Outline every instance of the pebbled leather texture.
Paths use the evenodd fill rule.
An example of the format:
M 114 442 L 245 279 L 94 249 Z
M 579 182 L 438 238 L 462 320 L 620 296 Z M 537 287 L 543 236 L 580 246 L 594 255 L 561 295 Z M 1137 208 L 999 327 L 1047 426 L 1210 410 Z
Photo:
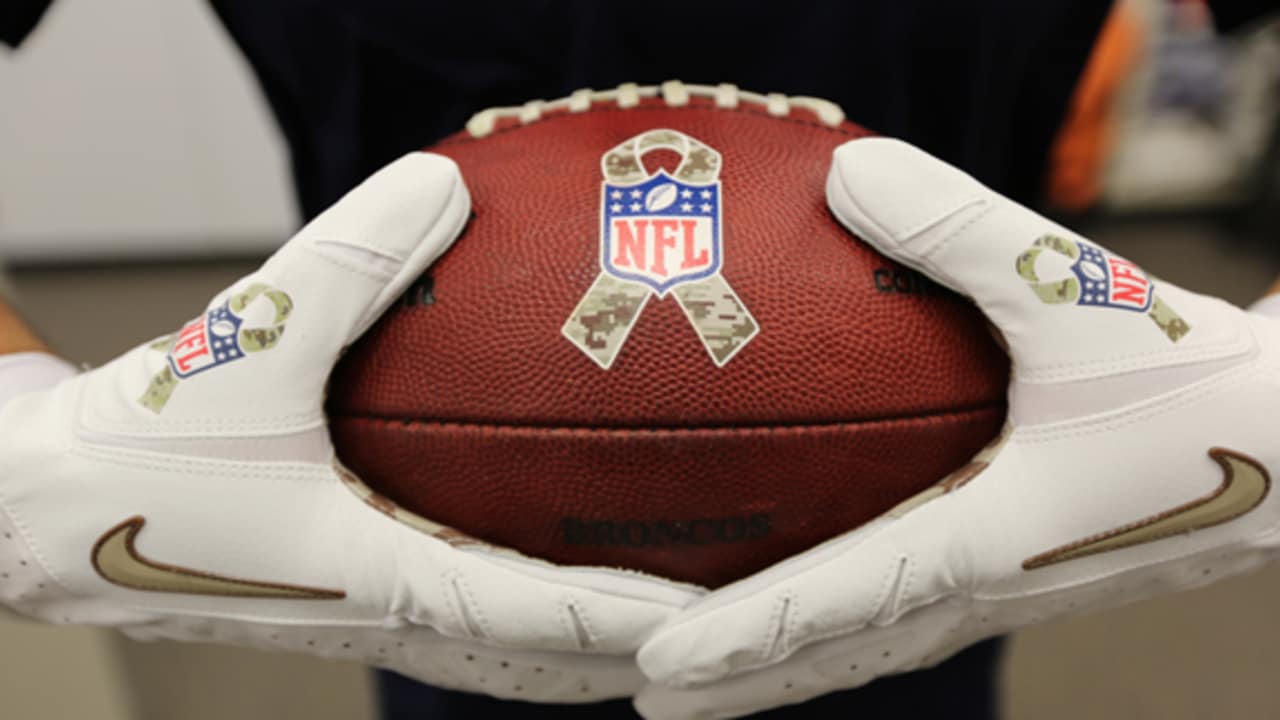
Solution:
M 49 573 L 33 551 L 19 526 L 4 506 L 4 499 L 0 497 L 0 620 L 5 617 L 4 612 L 7 607 L 25 616 L 38 614 L 37 607 L 56 597 L 59 592 L 65 592 Z M 56 614 L 46 614 L 45 620 L 57 623 L 67 623 L 73 620 L 68 616 Z
M 800 107 L 779 118 L 754 105 L 723 109 L 703 97 L 677 108 L 650 98 L 629 109 L 601 103 L 584 112 L 553 112 L 532 123 L 507 122 L 486 138 L 455 135 L 431 149 L 456 160 L 472 194 L 475 216 L 464 236 L 430 271 L 432 301 L 397 304 L 346 354 L 331 378 L 328 410 L 338 455 L 364 482 L 408 510 L 487 541 L 562 564 L 624 567 L 710 587 L 723 585 L 869 521 L 964 463 L 996 434 L 1004 419 L 1008 364 L 973 305 L 875 253 L 837 224 L 827 209 L 823 189 L 833 149 L 868 132 L 848 122 L 830 127 Z M 601 154 L 634 135 L 654 128 L 678 129 L 723 155 L 723 275 L 759 324 L 760 333 L 723 367 L 714 365 L 674 298 L 650 298 L 612 367 L 604 371 L 561 335 L 560 328 L 600 271 Z

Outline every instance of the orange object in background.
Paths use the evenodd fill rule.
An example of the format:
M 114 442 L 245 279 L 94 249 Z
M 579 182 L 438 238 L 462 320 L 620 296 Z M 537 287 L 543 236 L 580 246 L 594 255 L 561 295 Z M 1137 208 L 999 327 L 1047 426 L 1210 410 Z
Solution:
M 1048 191 L 1049 204 L 1056 209 L 1080 213 L 1094 206 L 1100 197 L 1103 170 L 1111 149 L 1113 130 L 1113 110 L 1120 86 L 1129 74 L 1143 41 L 1144 31 L 1139 18 L 1129 2 L 1116 2 L 1104 24 L 1074 94 L 1065 120 L 1051 151 Z

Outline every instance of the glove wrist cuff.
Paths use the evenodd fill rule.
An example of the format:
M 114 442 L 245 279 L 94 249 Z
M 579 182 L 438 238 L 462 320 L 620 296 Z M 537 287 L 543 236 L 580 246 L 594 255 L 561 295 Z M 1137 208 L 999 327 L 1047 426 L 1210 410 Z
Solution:
M 1280 318 L 1280 294 L 1272 294 L 1259 299 L 1249 306 L 1248 310 L 1251 312 L 1275 318 Z
M 48 387 L 75 375 L 78 371 L 73 365 L 51 354 L 42 352 L 24 352 L 0 356 L 0 408 L 19 395 Z

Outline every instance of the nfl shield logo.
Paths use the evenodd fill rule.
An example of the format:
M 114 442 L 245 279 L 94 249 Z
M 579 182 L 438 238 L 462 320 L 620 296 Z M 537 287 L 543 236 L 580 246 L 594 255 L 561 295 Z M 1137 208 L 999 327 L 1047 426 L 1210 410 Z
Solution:
M 1156 282 L 1135 264 L 1084 241 L 1052 234 L 1043 234 L 1018 256 L 1014 264 L 1016 271 L 1028 284 L 1029 289 L 1044 303 L 1049 305 L 1098 307 L 1139 313 L 1148 317 L 1170 342 L 1177 342 L 1192 330 L 1192 326 L 1172 308 L 1165 299 L 1157 297 Z M 1037 269 L 1037 262 L 1044 252 L 1069 261 L 1069 276 L 1058 279 L 1042 279 Z
M 1122 258 L 1106 253 L 1097 247 L 1079 242 L 1081 253 L 1079 259 L 1070 267 L 1080 284 L 1080 295 L 1078 303 L 1082 305 L 1099 306 L 1145 312 L 1149 310 L 1153 302 L 1152 282 L 1138 266 Z
M 243 319 L 230 311 L 227 302 L 185 325 L 178 334 L 168 355 L 168 362 L 175 376 L 185 378 L 243 357 L 243 352 L 238 337 Z
M 602 185 L 602 266 L 606 273 L 619 279 L 643 284 L 662 297 L 675 286 L 704 279 L 718 272 L 721 264 L 720 181 L 696 184 L 683 182 L 672 177 L 663 170 L 648 179 L 633 185 L 612 184 L 606 181 Z
M 604 153 L 601 160 L 600 272 L 561 328 L 561 334 L 604 370 L 612 366 L 647 302 L 655 295 L 660 299 L 669 294 L 681 308 L 716 367 L 722 367 L 758 333 L 759 326 L 720 272 L 722 263 L 721 154 L 696 139 L 672 129 L 657 128 L 633 136 Z M 641 160 L 647 152 L 658 149 L 674 151 L 682 158 L 674 171 L 657 170 L 651 174 Z
M 157 340 L 150 345 L 151 349 L 165 352 L 165 365 L 155 373 L 145 392 L 137 400 L 142 406 L 156 413 L 162 412 L 181 381 L 203 372 L 237 361 L 251 354 L 271 349 L 278 343 L 285 328 L 285 323 L 293 310 L 293 303 L 288 294 L 263 283 L 253 283 L 182 327 L 176 334 Z M 255 324 L 255 319 L 263 315 L 274 318 L 267 325 Z M 262 311 L 245 312 L 257 302 Z M 275 315 L 265 315 L 273 309 Z

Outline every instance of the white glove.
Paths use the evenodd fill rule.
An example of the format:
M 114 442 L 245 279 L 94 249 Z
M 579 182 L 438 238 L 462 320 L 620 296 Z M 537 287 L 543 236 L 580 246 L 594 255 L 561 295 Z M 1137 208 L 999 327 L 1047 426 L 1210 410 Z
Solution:
M 639 652 L 640 666 L 654 682 L 636 701 L 650 718 L 719 718 L 791 703 L 937 662 L 979 639 L 1068 612 L 1104 607 L 1201 585 L 1257 567 L 1273 555 L 1279 541 L 1280 497 L 1268 491 L 1270 473 L 1280 466 L 1280 322 L 1162 282 L 1081 237 L 986 189 L 970 177 L 910 146 L 890 139 L 862 139 L 837 149 L 827 189 L 830 208 L 845 226 L 879 250 L 973 299 L 1004 336 L 1013 361 L 1009 423 L 1001 440 L 939 485 L 864 527 L 708 596 L 660 628 Z
M 219 295 L 204 313 L 172 337 L 137 348 L 99 369 L 12 399 L 0 407 L 0 604 L 47 621 L 117 626 L 134 637 L 213 641 L 301 652 L 380 665 L 440 686 L 529 700 L 580 702 L 632 694 L 642 681 L 633 654 L 647 632 L 689 599 L 689 591 L 617 573 L 562 569 L 476 544 L 422 520 L 407 524 L 336 465 L 323 411 L 324 387 L 336 358 L 458 236 L 470 213 L 468 194 L 456 166 L 444 157 L 418 153 L 390 164 L 301 231 L 258 271 Z

